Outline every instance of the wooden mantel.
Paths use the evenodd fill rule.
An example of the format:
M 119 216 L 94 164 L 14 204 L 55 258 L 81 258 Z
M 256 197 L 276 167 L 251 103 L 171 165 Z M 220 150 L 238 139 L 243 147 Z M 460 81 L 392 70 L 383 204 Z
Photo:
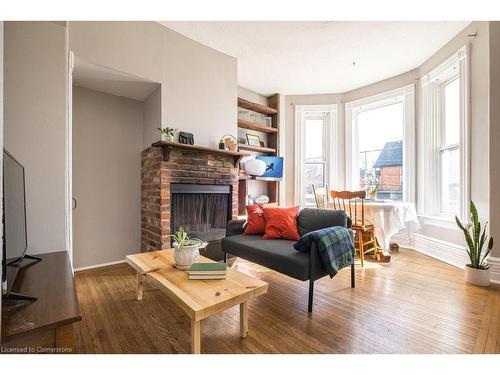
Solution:
M 222 150 L 218 148 L 206 146 L 185 144 L 173 142 L 163 141 L 159 141 L 152 144 L 153 147 L 161 147 L 163 150 L 163 161 L 169 161 L 169 156 L 170 152 L 173 148 L 177 148 L 206 153 L 217 154 L 221 155 L 232 156 L 234 161 L 234 166 L 236 167 L 243 156 L 246 156 L 250 154 L 234 151 Z

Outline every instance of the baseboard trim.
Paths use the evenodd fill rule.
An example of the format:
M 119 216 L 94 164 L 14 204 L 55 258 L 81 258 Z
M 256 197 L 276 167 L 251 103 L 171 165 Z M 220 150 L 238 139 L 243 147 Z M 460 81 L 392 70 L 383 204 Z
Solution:
M 469 262 L 466 250 L 464 247 L 419 234 L 414 234 L 413 239 L 413 244 L 412 248 L 417 251 L 462 269 L 464 269 L 466 264 Z
M 413 249 L 414 246 L 412 238 L 405 232 L 403 231 L 393 235 L 390 239 L 390 243 L 397 243 L 400 247 L 405 248 L 409 248 Z
M 500 257 L 496 257 L 490 256 L 486 259 L 487 263 L 491 265 L 490 272 L 490 282 L 494 284 L 500 284 Z
M 81 267 L 74 269 L 74 272 L 82 271 L 91 269 L 98 268 L 124 263 L 127 261 L 123 260 L 119 260 L 121 261 L 116 261 L 110 262 L 94 265 L 87 266 Z

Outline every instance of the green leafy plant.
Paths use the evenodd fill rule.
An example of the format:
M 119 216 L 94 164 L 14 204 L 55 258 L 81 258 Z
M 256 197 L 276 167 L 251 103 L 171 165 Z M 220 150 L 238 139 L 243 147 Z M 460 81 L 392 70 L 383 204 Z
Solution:
M 169 236 L 180 246 L 184 246 L 190 239 L 187 233 L 184 228 L 182 226 L 178 228 L 178 230 L 171 235 Z
M 482 231 L 477 210 L 473 202 L 471 201 L 470 213 L 471 223 L 464 225 L 455 215 L 455 220 L 459 228 L 463 231 L 468 248 L 467 251 L 471 263 L 467 265 L 472 268 L 485 270 L 490 268 L 490 266 L 484 262 L 485 259 L 493 248 L 493 239 L 491 236 L 487 242 L 486 228 L 488 223 L 486 222 Z M 483 255 L 483 247 L 488 241 L 486 250 Z
M 375 180 L 370 187 L 369 190 L 370 193 L 373 194 L 377 193 L 380 187 L 380 182 L 379 180 Z
M 159 130 L 160 134 L 164 135 L 168 137 L 173 137 L 177 129 L 172 128 L 168 127 L 164 127 L 166 128 L 156 128 Z

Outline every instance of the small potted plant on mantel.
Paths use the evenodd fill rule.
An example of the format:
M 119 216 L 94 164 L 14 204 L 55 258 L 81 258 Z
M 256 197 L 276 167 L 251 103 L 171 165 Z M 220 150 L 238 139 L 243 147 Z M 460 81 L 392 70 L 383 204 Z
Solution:
M 471 263 L 465 265 L 465 281 L 472 284 L 480 286 L 490 286 L 490 265 L 485 263 L 485 259 L 493 248 L 493 238 L 486 235 L 487 222 L 484 226 L 482 232 L 477 210 L 472 200 L 470 209 L 471 215 L 471 224 L 467 224 L 465 225 L 455 216 L 456 223 L 463 232 L 464 234 L 467 246 L 467 252 Z M 486 249 L 483 254 L 484 245 L 487 244 Z
M 168 127 L 164 127 L 166 128 L 157 128 L 159 131 L 161 135 L 161 140 L 164 141 L 173 142 L 174 140 L 174 136 L 177 129 L 172 128 Z

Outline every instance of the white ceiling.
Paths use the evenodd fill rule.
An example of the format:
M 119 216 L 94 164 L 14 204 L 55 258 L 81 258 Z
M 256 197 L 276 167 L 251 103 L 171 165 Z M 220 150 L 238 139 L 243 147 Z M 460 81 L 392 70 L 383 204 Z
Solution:
M 333 21 L 327 22 L 201 22 L 165 21 L 161 24 L 203 44 L 237 58 L 238 62 L 238 85 L 268 96 L 273 93 L 292 94 L 342 93 L 403 73 L 416 68 L 463 29 L 470 22 L 337 22 Z
M 94 90 L 141 101 L 145 100 L 159 85 L 158 83 L 115 70 L 89 62 L 75 56 L 75 61 L 73 73 L 73 85 L 88 88 Z

